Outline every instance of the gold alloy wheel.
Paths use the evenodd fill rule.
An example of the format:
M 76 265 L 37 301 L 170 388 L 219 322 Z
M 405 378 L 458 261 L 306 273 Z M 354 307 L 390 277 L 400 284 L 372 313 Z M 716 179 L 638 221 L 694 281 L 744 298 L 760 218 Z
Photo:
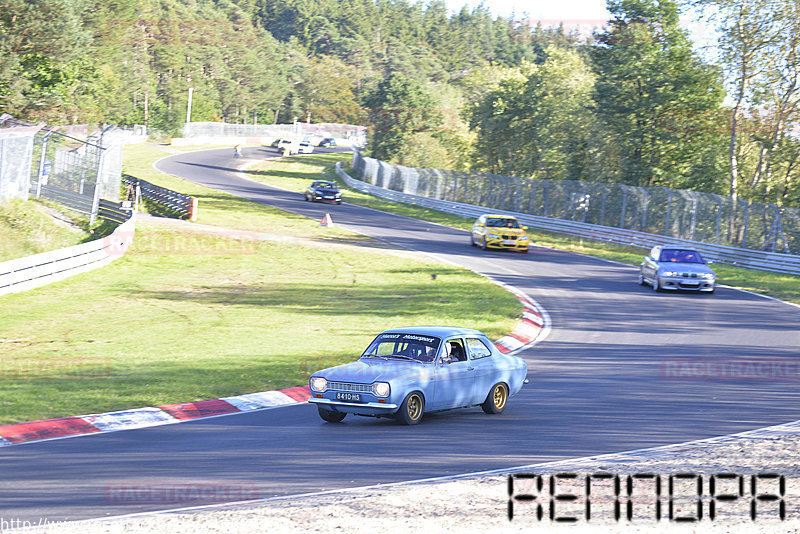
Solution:
M 420 418 L 422 414 L 422 400 L 418 394 L 414 394 L 408 399 L 407 408 L 407 412 L 409 420 L 416 420 Z
M 494 405 L 497 410 L 502 410 L 507 402 L 507 390 L 503 384 L 499 384 L 495 386 L 493 393 L 493 399 Z

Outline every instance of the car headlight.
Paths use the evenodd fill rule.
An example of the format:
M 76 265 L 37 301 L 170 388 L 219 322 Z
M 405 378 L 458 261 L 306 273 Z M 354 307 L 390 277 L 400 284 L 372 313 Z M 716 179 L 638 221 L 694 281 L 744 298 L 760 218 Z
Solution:
M 310 387 L 313 391 L 321 393 L 325 392 L 327 389 L 327 380 L 322 377 L 312 377 L 310 380 Z
M 664 275 L 662 276 L 673 277 L 678 276 L 678 273 L 674 271 L 666 271 L 662 273 Z
M 530 238 L 526 235 L 522 236 L 520 236 L 519 239 L 521 241 L 527 240 Z
M 390 384 L 386 382 L 376 382 L 372 384 L 372 390 L 374 395 L 378 397 L 388 397 L 390 392 Z
M 338 192 L 334 195 L 337 197 L 341 197 L 343 195 L 339 192 Z
M 491 233 L 487 234 L 487 237 L 494 239 L 499 239 L 500 237 L 499 235 Z
M 715 277 L 714 273 L 704 273 L 700 275 L 702 278 L 710 280 L 713 280 Z

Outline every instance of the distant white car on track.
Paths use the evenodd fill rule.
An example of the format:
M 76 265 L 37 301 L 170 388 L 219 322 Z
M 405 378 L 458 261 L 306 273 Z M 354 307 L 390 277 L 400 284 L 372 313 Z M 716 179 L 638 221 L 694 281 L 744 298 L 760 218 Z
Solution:
M 655 291 L 666 290 L 684 290 L 713 293 L 715 289 L 715 272 L 711 269 L 698 251 L 679 247 L 655 246 L 640 264 L 639 281 L 641 285 L 650 284 Z

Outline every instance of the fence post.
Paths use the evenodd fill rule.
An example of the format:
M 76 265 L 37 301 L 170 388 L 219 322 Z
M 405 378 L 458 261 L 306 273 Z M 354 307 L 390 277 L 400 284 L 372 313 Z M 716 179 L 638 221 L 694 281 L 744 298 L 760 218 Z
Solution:
M 627 202 L 628 195 L 627 191 L 623 191 L 623 196 L 622 203 L 620 220 L 619 227 L 625 229 L 625 221 Z
M 533 180 L 528 180 L 530 184 L 530 192 L 529 201 L 528 212 L 533 215 L 534 213 L 533 207 L 535 192 L 535 181 Z
M 37 175 L 38 176 L 37 180 L 36 199 L 39 199 L 41 196 L 41 192 L 43 183 L 45 162 L 46 162 L 46 154 L 48 143 L 49 138 L 51 134 L 55 131 L 55 128 L 52 128 L 45 134 L 42 141 L 42 146 L 39 167 Z M 52 169 L 49 171 L 52 172 Z
M 641 229 L 642 231 L 646 231 L 647 225 L 648 212 L 649 202 L 649 195 L 646 189 L 642 188 L 644 198 L 643 199 Z
M 603 191 L 602 195 L 601 208 L 600 221 L 599 223 L 601 226 L 604 225 L 605 213 L 607 198 L 609 192 L 608 188 L 604 185 L 601 186 Z
M 742 238 L 741 245 L 742 248 L 746 248 L 747 235 L 749 223 L 749 213 L 750 203 L 746 202 L 741 199 L 737 199 L 738 202 L 743 202 L 745 210 L 744 219 L 744 225 Z
M 549 207 L 549 196 L 550 182 L 546 180 L 545 179 L 544 196 L 544 211 L 542 215 L 545 217 L 549 216 L 548 215 Z
M 687 190 L 687 192 L 692 200 L 692 210 L 690 230 L 690 235 L 689 239 L 694 240 L 696 224 L 697 212 L 697 196 L 693 191 Z

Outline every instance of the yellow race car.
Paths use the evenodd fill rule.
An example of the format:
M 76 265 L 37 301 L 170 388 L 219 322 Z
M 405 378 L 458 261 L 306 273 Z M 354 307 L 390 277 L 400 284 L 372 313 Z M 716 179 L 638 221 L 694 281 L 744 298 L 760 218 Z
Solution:
M 530 239 L 525 231 L 527 227 L 520 225 L 518 220 L 514 216 L 485 214 L 479 217 L 473 225 L 471 233 L 471 246 L 480 246 L 484 251 L 488 248 L 514 250 L 527 253 L 529 249 Z

